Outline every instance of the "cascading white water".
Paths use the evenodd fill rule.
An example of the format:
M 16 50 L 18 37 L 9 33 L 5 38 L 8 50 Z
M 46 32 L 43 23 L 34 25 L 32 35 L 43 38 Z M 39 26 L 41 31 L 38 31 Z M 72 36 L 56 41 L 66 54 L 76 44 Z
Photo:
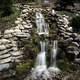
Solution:
M 58 41 L 56 40 L 54 40 L 52 49 L 51 58 L 51 67 L 48 69 L 51 71 L 56 72 L 56 73 L 60 71 L 61 70 L 57 67 L 56 60 L 58 48 Z
M 40 42 L 41 47 L 41 51 L 38 55 L 36 61 L 36 66 L 45 66 L 46 68 L 46 59 L 45 52 L 46 54 L 45 49 L 45 42 Z
M 40 35 L 45 34 L 43 35 L 48 35 L 49 34 L 48 29 L 48 25 L 45 21 L 43 16 L 40 11 L 37 11 L 36 14 L 36 21 L 37 29 L 37 33 Z
M 42 75 L 43 74 L 48 75 L 48 73 L 46 63 L 46 57 L 45 44 L 46 46 L 45 42 L 40 41 L 42 42 L 40 42 L 41 47 L 41 51 L 38 55 L 36 61 L 35 69 L 33 71 L 33 76 L 36 77 L 37 76 L 38 77 Z
M 56 39 L 53 44 L 51 56 L 51 62 L 53 67 L 56 67 L 56 59 L 58 46 L 58 41 Z

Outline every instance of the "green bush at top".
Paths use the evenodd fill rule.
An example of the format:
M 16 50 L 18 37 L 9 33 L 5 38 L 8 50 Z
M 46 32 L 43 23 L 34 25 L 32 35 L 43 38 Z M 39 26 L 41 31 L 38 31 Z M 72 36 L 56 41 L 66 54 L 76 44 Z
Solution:
M 1 17 L 8 16 L 12 13 L 12 8 L 13 0 L 0 0 L 0 15 Z

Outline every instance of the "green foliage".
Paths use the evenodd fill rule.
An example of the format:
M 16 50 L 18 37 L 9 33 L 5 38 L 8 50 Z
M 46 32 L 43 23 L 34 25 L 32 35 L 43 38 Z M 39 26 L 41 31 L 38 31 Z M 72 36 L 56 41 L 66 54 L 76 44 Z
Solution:
M 78 32 L 80 31 L 80 16 L 77 16 L 73 17 L 70 24 L 73 28 L 73 31 Z
M 60 8 L 60 10 L 61 10 L 65 9 L 67 5 L 70 5 L 74 7 L 74 2 L 77 0 L 57 0 L 55 4 L 55 5 L 58 4 L 59 5 L 57 9 Z
M 0 30 L 3 31 L 8 28 L 14 27 L 15 26 L 14 22 L 19 15 L 20 15 L 20 11 L 18 10 L 14 7 L 12 8 L 14 13 L 13 13 L 9 16 L 1 17 L 0 20 Z M 5 23 L 5 24 L 4 25 L 4 23 Z
M 1 15 L 0 16 L 2 17 L 10 15 L 12 12 L 12 8 L 13 0 L 0 0 L 0 10 L 1 14 L 0 12 Z
M 30 69 L 32 64 L 32 60 L 28 59 L 27 58 L 26 62 L 21 63 L 17 64 L 16 69 L 18 75 L 21 75 L 25 73 Z
M 75 15 L 76 14 L 68 11 L 56 11 L 56 13 L 62 15 L 66 15 L 70 17 L 74 17 Z
M 64 71 L 69 71 L 73 69 L 72 64 L 73 63 L 69 62 L 65 57 L 65 59 L 59 60 L 58 63 L 59 68 Z

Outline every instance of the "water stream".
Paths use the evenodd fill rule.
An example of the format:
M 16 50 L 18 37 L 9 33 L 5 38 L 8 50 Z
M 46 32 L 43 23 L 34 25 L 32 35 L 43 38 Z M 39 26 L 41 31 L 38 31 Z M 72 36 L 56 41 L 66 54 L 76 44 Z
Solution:
M 48 35 L 49 33 L 48 29 L 48 25 L 45 21 L 44 17 L 40 11 L 37 11 L 36 14 L 36 21 L 37 31 L 38 35 Z
M 58 49 L 58 41 L 56 40 L 54 40 L 52 49 L 51 56 L 51 67 L 49 67 L 49 70 L 57 73 L 58 72 L 61 70 L 57 67 L 57 61 L 56 61 Z
M 33 70 L 32 74 L 33 78 L 35 78 L 43 76 L 50 77 L 50 72 L 54 73 L 52 74 L 59 72 L 60 71 L 58 67 L 57 68 L 56 60 L 58 48 L 58 41 L 56 40 L 54 40 L 51 51 L 51 68 L 50 66 L 48 70 L 47 68 L 46 59 L 46 52 L 45 48 L 46 46 L 46 42 L 42 41 L 40 41 L 41 50 L 39 54 L 37 55 L 35 67 Z M 48 26 L 45 22 L 43 15 L 42 16 L 41 12 L 37 11 L 36 14 L 36 19 L 37 31 L 38 35 L 48 35 L 49 34 L 48 30 Z
M 37 56 L 35 68 L 33 74 L 33 75 L 38 76 L 42 75 L 43 73 L 47 72 L 46 57 L 46 53 L 45 49 L 46 43 L 42 41 L 40 43 L 41 47 L 41 51 Z

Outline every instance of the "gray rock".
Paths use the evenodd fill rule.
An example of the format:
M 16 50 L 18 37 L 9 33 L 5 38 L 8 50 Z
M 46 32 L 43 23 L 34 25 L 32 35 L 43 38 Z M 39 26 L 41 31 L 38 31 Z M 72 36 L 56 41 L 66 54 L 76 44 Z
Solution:
M 12 56 L 17 56 L 22 55 L 22 52 L 18 51 L 14 52 L 15 51 L 11 52 Z
M 13 45 L 11 44 L 5 44 L 6 49 L 10 49 Z
M 11 54 L 7 53 L 8 54 L 0 55 L 0 60 L 3 59 L 5 59 L 11 56 Z
M 32 28 L 32 25 L 24 25 L 24 28 L 28 29 Z
M 27 25 L 27 24 L 24 20 L 22 23 L 23 25 Z
M 68 27 L 67 29 L 66 27 L 67 31 L 73 32 L 71 31 L 73 31 L 72 27 Z
M 72 37 L 75 39 L 78 35 L 77 33 L 72 33 Z
M 60 34 L 65 38 L 69 38 L 70 36 L 63 33 Z
M 6 46 L 4 45 L 0 45 L 0 50 L 5 50 L 6 48 Z
M 4 64 L 0 64 L 0 71 L 4 71 L 2 70 L 7 69 L 10 67 L 10 64 L 8 63 Z
M 6 39 L 12 38 L 14 36 L 11 34 L 5 34 L 4 37 Z
M 76 41 L 80 41 L 80 35 L 78 35 L 75 39 Z
M 18 20 L 17 21 L 16 19 L 15 24 L 20 24 L 22 22 Z
M 67 53 L 75 54 L 76 56 L 80 53 L 77 51 L 67 51 Z
M 12 49 L 7 49 L 0 51 L 0 55 L 1 55 L 9 53 Z
M 21 22 L 22 21 L 24 20 L 21 18 L 17 18 L 17 20 Z
M 11 43 L 11 41 L 6 39 L 0 39 L 0 44 L 7 44 Z
M 14 33 L 14 30 L 12 29 L 8 30 L 5 30 L 4 34 L 9 34 Z
M 76 45 L 78 48 L 80 45 L 76 42 L 72 42 L 72 44 Z
M 22 9 L 22 13 L 27 13 L 28 11 L 28 9 L 24 9 L 23 11 Z
M 56 13 L 53 9 L 52 12 L 53 17 Z
M 66 29 L 62 27 L 60 27 L 58 28 L 62 30 L 60 31 L 66 31 Z
M 69 32 L 62 32 L 65 34 L 69 36 L 71 36 L 73 34 Z
M 65 42 L 69 42 L 73 41 L 73 38 L 69 38 L 65 40 L 63 41 Z
M 74 62 L 79 63 L 80 65 L 80 58 L 76 58 Z
M 22 18 L 26 17 L 26 14 L 21 14 L 20 17 Z
M 24 33 L 30 33 L 30 31 L 25 29 L 21 31 Z
M 30 34 L 28 33 L 21 33 L 23 34 L 19 34 L 15 35 L 16 37 L 25 38 L 29 38 L 30 36 Z
M 7 63 L 11 61 L 11 57 L 5 59 L 1 59 L 0 61 L 0 65 L 1 64 Z
M 19 29 L 24 30 L 24 29 L 23 25 L 19 24 L 18 25 Z

